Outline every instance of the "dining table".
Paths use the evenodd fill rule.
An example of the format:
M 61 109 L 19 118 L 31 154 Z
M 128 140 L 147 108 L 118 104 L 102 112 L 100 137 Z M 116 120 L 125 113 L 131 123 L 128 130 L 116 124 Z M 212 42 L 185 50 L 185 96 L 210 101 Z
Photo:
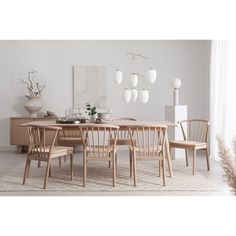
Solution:
M 168 127 L 167 128 L 165 144 L 165 155 L 167 160 L 170 177 L 173 177 L 172 162 L 171 158 L 169 145 L 168 130 L 169 128 L 173 128 L 177 126 L 175 123 L 168 121 L 141 121 L 121 120 L 106 120 L 108 121 L 103 121 L 100 123 L 105 124 L 110 124 L 115 125 L 120 127 L 120 130 L 127 131 L 129 127 L 140 126 L 144 125 L 150 126 L 155 125 Z M 21 125 L 23 127 L 34 125 L 51 126 L 58 126 L 65 130 L 69 129 L 73 129 L 77 127 L 77 128 L 81 126 L 89 126 L 95 124 L 93 123 L 59 123 L 54 120 L 48 120 L 46 121 L 35 121 L 26 123 Z

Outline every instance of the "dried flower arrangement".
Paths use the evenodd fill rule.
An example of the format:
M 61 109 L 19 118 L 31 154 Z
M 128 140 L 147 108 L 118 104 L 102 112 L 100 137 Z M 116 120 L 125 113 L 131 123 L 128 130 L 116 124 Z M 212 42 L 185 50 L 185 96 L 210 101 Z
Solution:
M 28 72 L 28 79 L 26 80 L 21 79 L 21 83 L 27 84 L 26 85 L 29 92 L 30 96 L 41 96 L 42 91 L 43 91 L 46 86 L 44 85 L 40 85 L 39 82 L 35 82 L 34 79 L 34 74 L 38 72 L 34 70 Z
M 228 183 L 230 187 L 231 192 L 236 196 L 236 155 L 236 138 L 233 139 L 234 154 L 234 158 L 233 159 L 229 149 L 230 148 L 227 148 L 222 137 L 221 136 L 217 136 L 218 144 L 219 151 L 218 152 L 221 162 L 221 165 L 225 172 L 225 173 L 224 177 L 226 178 Z

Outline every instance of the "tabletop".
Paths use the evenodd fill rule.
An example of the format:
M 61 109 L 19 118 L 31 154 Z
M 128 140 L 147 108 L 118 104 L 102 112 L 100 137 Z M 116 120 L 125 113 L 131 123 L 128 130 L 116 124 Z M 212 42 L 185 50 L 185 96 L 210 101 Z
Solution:
M 132 121 L 125 120 L 121 121 L 108 121 L 100 123 L 102 124 L 109 124 L 118 126 L 121 128 L 125 128 L 129 126 L 149 125 L 151 126 L 154 125 L 170 127 L 175 127 L 176 125 L 175 123 L 168 121 Z M 46 121 L 35 121 L 26 123 L 21 125 L 21 126 L 36 125 L 51 126 L 70 127 L 87 126 L 94 125 L 94 123 L 88 123 L 70 124 L 66 124 L 56 123 L 56 121 L 54 120 L 48 120 Z

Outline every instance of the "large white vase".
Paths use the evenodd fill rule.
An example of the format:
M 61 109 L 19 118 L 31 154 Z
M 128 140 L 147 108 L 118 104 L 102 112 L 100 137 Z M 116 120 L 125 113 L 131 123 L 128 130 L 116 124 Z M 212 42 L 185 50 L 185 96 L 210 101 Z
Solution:
M 30 113 L 30 117 L 37 117 L 37 112 L 41 110 L 42 106 L 41 100 L 41 96 L 31 96 L 27 95 L 25 96 L 29 99 L 28 100 L 25 104 L 24 106 L 26 110 Z

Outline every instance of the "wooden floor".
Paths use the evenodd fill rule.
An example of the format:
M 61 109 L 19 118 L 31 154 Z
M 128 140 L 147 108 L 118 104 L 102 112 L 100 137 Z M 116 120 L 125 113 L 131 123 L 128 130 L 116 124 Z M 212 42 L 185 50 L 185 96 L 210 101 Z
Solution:
M 204 176 L 215 184 L 220 191 L 208 193 L 210 192 L 188 192 L 184 191 L 180 192 L 166 192 L 164 191 L 156 193 L 150 192 L 138 193 L 139 195 L 146 196 L 157 196 L 162 195 L 167 196 L 208 196 L 209 194 L 212 196 L 216 195 L 223 196 L 231 195 L 227 185 L 225 183 L 222 176 L 223 172 L 218 161 L 211 160 L 211 170 L 210 172 L 206 170 L 206 161 L 204 156 L 198 156 L 197 161 L 197 171 L 201 172 Z M 26 154 L 20 154 L 13 152 L 0 152 L 0 176 L 1 176 L 12 170 L 18 166 L 25 162 Z M 117 196 L 122 195 L 125 193 L 99 193 L 82 193 L 84 192 L 79 193 L 75 193 L 71 192 L 67 193 L 63 192 L 52 193 L 48 193 L 43 192 L 37 193 L 31 192 L 27 192 L 27 196 L 40 195 L 54 195 L 52 196 L 58 195 L 62 196 L 71 195 L 111 195 L 115 195 Z M 12 195 L 10 196 L 17 195 L 25 195 L 25 193 L 18 193 L 0 192 L 0 195 Z M 126 151 L 119 151 L 119 158 L 126 158 L 128 154 Z M 129 196 L 133 196 L 137 194 L 130 192 L 125 194 L 125 195 Z M 81 155 L 81 153 L 78 154 Z

